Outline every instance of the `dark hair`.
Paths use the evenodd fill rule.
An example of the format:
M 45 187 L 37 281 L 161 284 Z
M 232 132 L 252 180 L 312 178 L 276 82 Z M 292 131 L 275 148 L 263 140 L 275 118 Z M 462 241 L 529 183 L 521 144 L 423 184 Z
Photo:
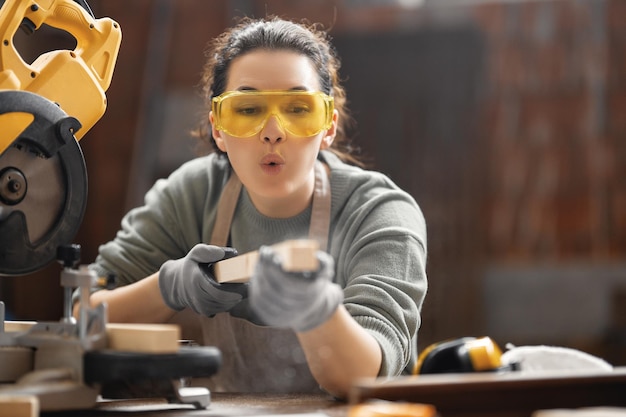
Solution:
M 319 77 L 321 90 L 334 98 L 335 108 L 340 115 L 335 140 L 329 149 L 343 160 L 357 165 L 361 165 L 349 143 L 346 130 L 352 127 L 353 121 L 346 107 L 346 96 L 344 88 L 340 85 L 338 73 L 340 62 L 327 34 L 316 26 L 284 20 L 280 18 L 270 16 L 263 19 L 242 18 L 236 25 L 228 29 L 210 43 L 206 54 L 207 60 L 204 67 L 201 82 L 205 104 L 204 113 L 200 124 L 193 132 L 194 136 L 209 142 L 213 151 L 220 152 L 211 135 L 208 116 L 211 106 L 211 99 L 224 93 L 230 64 L 234 59 L 247 53 L 258 49 L 273 50 L 289 50 L 307 56 L 313 64 Z

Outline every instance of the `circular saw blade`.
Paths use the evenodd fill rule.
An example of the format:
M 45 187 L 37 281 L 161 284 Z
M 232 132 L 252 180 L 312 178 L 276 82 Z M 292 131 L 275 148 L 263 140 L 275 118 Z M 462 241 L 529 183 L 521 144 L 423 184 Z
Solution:
M 11 177 L 19 177 L 22 190 L 15 200 L 7 199 L 9 203 L 4 203 L 0 197 L 0 223 L 16 211 L 23 213 L 26 221 L 28 241 L 35 244 L 46 236 L 47 232 L 53 228 L 56 221 L 62 212 L 65 196 L 65 179 L 61 164 L 57 155 L 50 158 L 41 158 L 24 146 L 10 146 L 0 158 L 0 163 L 6 167 L 2 170 L 7 180 L 0 183 L 0 193 L 9 196 L 11 191 L 10 180 L 16 181 Z M 15 201 L 19 198 L 19 202 Z
M 76 120 L 68 117 L 57 105 L 38 95 L 21 91 L 0 91 L 0 114 L 11 112 L 24 112 L 33 114 L 34 120 L 0 156 L 0 245 L 0 275 L 23 275 L 37 271 L 54 260 L 58 246 L 69 244 L 80 226 L 86 205 L 87 187 L 87 176 L 82 152 L 71 131 L 80 126 Z

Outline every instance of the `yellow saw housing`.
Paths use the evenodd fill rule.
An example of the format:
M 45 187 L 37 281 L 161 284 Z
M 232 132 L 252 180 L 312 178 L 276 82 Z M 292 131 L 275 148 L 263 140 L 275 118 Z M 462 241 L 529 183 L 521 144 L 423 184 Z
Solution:
M 73 0 L 5 0 L 0 11 L 0 33 L 2 37 L 0 48 L 0 90 L 19 90 L 32 92 L 56 103 L 68 115 L 77 119 L 83 127 L 74 134 L 79 141 L 85 134 L 103 116 L 107 105 L 105 92 L 110 85 L 121 41 L 121 31 L 119 25 L 110 18 L 95 19 L 79 4 Z M 31 64 L 27 64 L 22 58 L 13 44 L 13 37 L 17 31 L 25 22 L 35 31 L 44 23 L 52 27 L 69 32 L 76 40 L 75 50 L 56 50 L 42 54 Z M 17 111 L 0 115 L 0 154 L 2 154 L 32 120 L 32 115 Z

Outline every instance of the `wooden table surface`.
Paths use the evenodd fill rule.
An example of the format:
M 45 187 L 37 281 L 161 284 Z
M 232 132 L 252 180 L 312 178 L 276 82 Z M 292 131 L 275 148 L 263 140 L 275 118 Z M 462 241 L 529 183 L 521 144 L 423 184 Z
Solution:
M 211 404 L 205 409 L 198 410 L 189 405 L 169 404 L 165 400 L 154 399 L 118 400 L 98 402 L 94 409 L 41 413 L 41 417 L 196 417 L 200 416 L 215 417 L 256 416 L 302 414 L 312 414 L 326 415 L 332 417 L 345 417 L 348 413 L 349 405 L 345 402 L 338 401 L 329 396 L 310 394 L 249 394 L 211 393 Z
M 169 404 L 161 399 L 100 401 L 94 408 L 88 410 L 41 413 L 41 417 L 190 417 L 202 416 L 221 417 L 287 415 L 347 417 L 353 405 L 374 401 L 410 402 L 435 405 L 440 417 L 531 417 L 536 410 L 560 408 L 576 409 L 601 406 L 626 407 L 626 368 L 617 368 L 613 373 L 527 375 L 515 374 L 472 374 L 440 375 L 400 378 L 385 382 L 376 380 L 356 385 L 352 396 L 348 402 L 338 401 L 327 395 L 301 394 L 211 393 L 211 403 L 207 408 L 198 410 L 189 405 Z

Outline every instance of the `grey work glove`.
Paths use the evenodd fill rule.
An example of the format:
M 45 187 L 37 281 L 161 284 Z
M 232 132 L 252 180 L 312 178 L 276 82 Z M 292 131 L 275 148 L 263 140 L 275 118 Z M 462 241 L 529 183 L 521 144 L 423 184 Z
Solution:
M 334 275 L 334 261 L 330 255 L 318 250 L 319 267 L 318 271 L 302 273 L 285 272 L 281 266 L 281 259 L 271 247 L 264 246 L 259 249 L 259 259 L 249 284 L 250 304 L 253 311 L 265 324 L 276 327 L 290 328 L 298 332 L 302 332 L 313 329 L 328 320 L 343 301 L 343 292 L 339 285 L 332 282 Z
M 227 312 L 247 296 L 247 284 L 235 283 L 225 283 L 221 284 L 216 281 L 213 275 L 211 266 L 216 262 L 236 255 L 238 253 L 232 248 L 226 248 L 204 244 L 196 244 L 184 258 L 166 261 L 161 267 L 159 273 L 159 285 L 162 296 L 166 304 L 171 308 L 178 311 L 188 307 L 197 313 L 202 314 L 209 317 L 221 312 Z

